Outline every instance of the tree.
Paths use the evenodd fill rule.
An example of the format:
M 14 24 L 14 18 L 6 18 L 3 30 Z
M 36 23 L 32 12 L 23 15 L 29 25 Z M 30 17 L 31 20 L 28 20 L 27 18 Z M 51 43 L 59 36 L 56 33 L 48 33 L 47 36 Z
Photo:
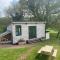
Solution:
M 35 19 L 38 20 L 42 21 L 46 21 L 47 25 L 47 29 L 49 26 L 54 26 L 54 28 L 58 30 L 57 38 L 59 36 L 60 32 L 60 21 L 58 23 L 58 20 L 60 20 L 60 18 L 59 18 L 60 16 L 57 16 L 59 12 L 60 14 L 60 0 L 28 0 L 28 5 L 31 12 L 32 10 L 32 14 L 33 14 Z
M 29 10 L 32 14 L 34 17 L 33 21 L 34 20 L 38 21 L 36 20 L 42 21 L 46 21 L 47 25 L 47 27 L 52 26 L 52 25 L 58 29 L 60 32 L 59 27 L 56 27 L 60 25 L 57 23 L 58 18 L 60 21 L 60 18 L 56 15 L 58 15 L 59 12 L 60 14 L 60 0 L 19 0 L 19 2 L 14 6 L 12 3 L 11 7 L 10 7 L 6 10 L 9 17 L 13 17 L 11 18 L 15 21 L 19 20 L 17 21 L 21 20 L 19 21 L 24 20 L 24 15 L 23 17 L 24 11 L 24 10 L 28 10 L 29 8 Z M 57 34 L 57 36 L 58 36 L 58 35 Z
M 58 14 L 56 18 L 56 21 L 54 27 L 57 29 L 58 33 L 57 34 L 57 38 L 60 38 L 60 14 Z
M 20 4 L 17 3 L 14 7 L 13 3 L 10 7 L 9 5 L 9 8 L 6 9 L 6 15 L 11 18 L 12 18 L 13 21 L 19 21 L 23 20 L 23 10 L 22 12 Z
M 60 12 L 60 8 L 59 10 L 60 6 L 60 1 L 58 0 L 19 0 L 19 1 L 14 8 L 13 4 L 9 9 L 6 10 L 9 12 L 7 12 L 9 15 L 10 16 L 13 18 L 14 21 L 15 19 L 18 20 L 22 20 L 23 16 L 24 18 L 23 13 L 26 8 L 28 10 L 29 8 L 30 13 L 31 11 L 33 16 L 34 14 L 34 20 L 46 21 L 48 23 L 46 24 L 51 24 L 51 20 L 52 20 L 51 16 L 55 14 Z
M 33 17 L 38 19 L 36 20 L 45 21 L 49 24 L 51 20 L 51 15 L 54 14 L 59 13 L 60 11 L 59 7 L 60 9 L 60 1 L 58 0 L 28 0 L 28 5 L 31 12 L 32 10 L 32 14 L 35 16 Z

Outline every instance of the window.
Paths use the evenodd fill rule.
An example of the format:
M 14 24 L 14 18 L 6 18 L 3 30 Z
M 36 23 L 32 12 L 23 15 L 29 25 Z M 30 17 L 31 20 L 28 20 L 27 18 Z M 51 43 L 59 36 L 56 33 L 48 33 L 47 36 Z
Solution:
M 21 26 L 20 25 L 16 25 L 16 36 L 22 35 L 21 34 Z

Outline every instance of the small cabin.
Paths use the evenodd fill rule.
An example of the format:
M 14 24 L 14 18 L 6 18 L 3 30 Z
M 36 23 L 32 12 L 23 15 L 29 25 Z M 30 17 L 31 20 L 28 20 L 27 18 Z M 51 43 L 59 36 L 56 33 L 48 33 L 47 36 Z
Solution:
M 13 43 L 14 44 L 15 44 L 19 41 L 22 40 L 26 41 L 29 40 L 33 39 L 31 40 L 37 39 L 37 40 L 41 38 L 45 37 L 45 22 L 12 22 L 11 26 L 11 30 L 10 28 L 12 35 L 13 39 L 12 37 Z M 9 29 L 8 28 L 8 30 L 9 30 Z

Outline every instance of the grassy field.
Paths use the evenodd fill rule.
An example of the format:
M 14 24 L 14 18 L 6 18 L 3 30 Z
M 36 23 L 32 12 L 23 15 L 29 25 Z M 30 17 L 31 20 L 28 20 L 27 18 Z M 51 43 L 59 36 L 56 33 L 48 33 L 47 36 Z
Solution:
M 18 57 L 23 53 L 27 51 L 27 48 L 21 48 L 15 49 L 11 48 L 13 49 L 9 48 L 0 48 L 0 60 L 17 60 Z
M 39 57 L 41 56 L 37 53 L 39 49 L 45 45 L 51 45 L 55 47 L 58 51 L 57 55 L 56 60 L 60 60 L 60 41 L 58 40 L 47 40 L 49 41 L 44 41 L 32 44 L 31 52 L 29 48 L 20 48 L 16 49 L 6 48 L 0 48 L 0 60 L 17 60 L 18 57 L 19 59 L 21 55 L 24 54 L 23 56 L 23 58 L 26 53 L 27 56 L 25 60 L 47 60 L 46 56 L 42 57 Z M 26 52 L 29 51 L 28 53 Z M 29 46 L 31 46 L 30 44 Z
M 26 60 L 48 60 L 43 57 L 43 58 L 40 58 L 40 55 L 37 53 L 40 48 L 43 47 L 44 45 L 51 45 L 54 46 L 58 50 L 58 54 L 57 54 L 56 60 L 60 60 L 60 46 L 59 46 L 59 43 L 56 43 L 55 41 L 53 42 L 53 41 L 48 41 L 49 42 L 45 41 L 37 44 L 37 43 L 35 47 L 33 47 L 32 51 L 29 54 Z M 54 42 L 55 42 L 55 43 Z M 45 56 L 46 57 L 46 56 Z
M 47 56 L 43 56 L 43 57 L 38 54 L 37 52 L 38 52 L 38 50 L 42 47 L 46 45 L 51 45 L 51 46 L 54 46 L 54 48 L 56 48 L 59 51 L 57 52 L 57 56 L 55 60 L 60 60 L 60 40 L 56 38 L 56 33 L 54 33 L 53 35 L 51 34 L 51 37 L 50 40 L 45 40 L 45 41 L 38 42 L 33 44 L 28 44 L 23 46 L 29 46 L 27 48 L 18 48 L 18 49 L 13 48 L 12 50 L 11 48 L 0 48 L 0 60 L 17 60 L 17 58 L 21 58 L 21 56 L 26 57 L 24 60 L 48 60 Z M 30 47 L 30 50 L 29 47 Z M 21 59 L 18 59 L 21 60 Z M 23 59 L 22 60 L 23 60 Z
M 28 55 L 28 56 L 26 60 L 50 60 L 46 57 L 48 56 L 42 56 L 44 57 L 41 56 L 37 53 L 40 48 L 46 45 L 50 45 L 55 47 L 53 48 L 56 48 L 58 50 L 56 59 L 54 60 L 60 60 L 60 40 L 59 40 L 55 37 L 55 33 L 54 36 L 53 34 L 50 40 L 40 42 L 35 45 L 35 48 L 34 46 L 32 50 Z

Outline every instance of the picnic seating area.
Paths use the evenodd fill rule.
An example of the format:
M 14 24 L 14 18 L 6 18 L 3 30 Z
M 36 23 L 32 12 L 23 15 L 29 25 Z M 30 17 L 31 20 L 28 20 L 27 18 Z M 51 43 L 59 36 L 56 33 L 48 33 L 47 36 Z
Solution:
M 55 50 L 53 46 L 49 46 L 47 45 L 43 47 L 38 51 L 38 54 L 43 55 L 41 54 L 49 56 L 49 59 L 47 60 L 54 60 L 56 57 L 57 53 L 57 49 L 56 48 Z

